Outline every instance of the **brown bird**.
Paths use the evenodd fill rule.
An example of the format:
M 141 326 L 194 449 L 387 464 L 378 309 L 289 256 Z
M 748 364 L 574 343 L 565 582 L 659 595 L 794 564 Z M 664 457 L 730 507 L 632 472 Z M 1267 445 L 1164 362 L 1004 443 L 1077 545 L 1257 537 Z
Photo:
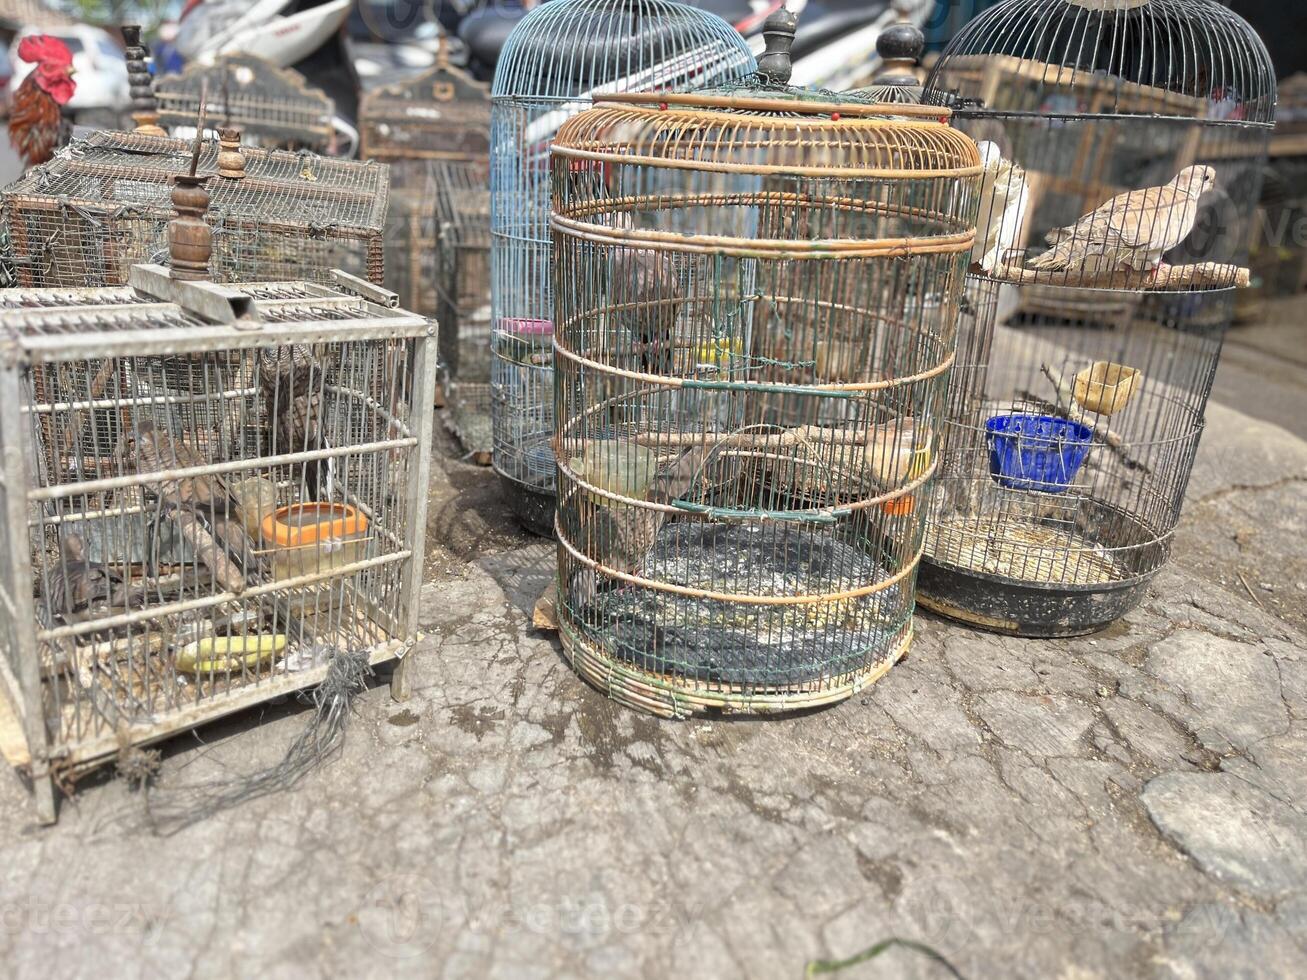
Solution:
M 627 332 L 629 341 L 638 353 L 640 368 L 644 373 L 667 375 L 671 373 L 675 325 L 684 301 L 675 269 L 668 253 L 622 244 L 615 249 L 610 283 L 612 304 L 617 307 L 612 321 Z M 616 226 L 628 230 L 634 229 L 634 219 L 626 212 L 619 212 L 615 220 Z
M 46 605 L 51 615 L 67 622 L 82 618 L 79 614 L 85 613 L 95 607 L 125 608 L 128 600 L 128 590 L 122 577 L 106 565 L 87 561 L 85 544 L 81 536 L 75 532 L 67 532 L 62 535 L 60 543 L 60 559 L 48 573 L 45 591 Z
M 273 413 L 273 453 L 288 453 L 312 451 L 329 448 L 322 430 L 322 406 L 321 389 L 324 377 L 323 366 L 307 347 L 298 344 L 259 351 L 260 371 L 265 401 Z M 302 463 L 302 477 L 309 500 L 323 500 L 320 494 L 324 489 L 330 498 L 334 460 Z
M 657 504 L 670 504 L 689 491 L 705 470 L 721 446 L 690 448 L 679 455 L 670 466 L 659 468 L 647 449 L 609 440 L 595 440 L 588 443 L 582 456 L 558 457 L 568 469 L 586 482 L 612 493 Z M 669 515 L 665 511 L 587 494 L 581 496 L 577 510 L 564 523 L 579 551 L 605 566 L 629 574 L 637 574 Z M 572 600 L 578 607 L 592 603 L 601 584 L 598 573 L 588 568 L 575 575 L 571 583 Z
M 1162 255 L 1188 238 L 1197 218 L 1199 197 L 1215 186 L 1216 172 L 1209 166 L 1192 166 L 1184 169 L 1168 184 L 1120 194 L 1081 218 L 1073 225 L 1048 232 L 1047 239 L 1052 248 L 1029 262 L 1029 268 L 1048 271 L 1083 270 L 1091 274 L 1114 271 L 1125 265 L 1139 272 L 1155 272 L 1162 266 Z
M 48 162 L 59 147 L 67 143 L 72 129 L 62 115 L 62 109 L 74 95 L 72 56 L 66 45 L 56 38 L 45 35 L 34 35 L 22 38 L 18 47 L 18 58 L 36 66 L 20 85 L 13 97 L 8 127 L 11 143 L 27 167 Z
M 222 588 L 238 593 L 244 590 L 247 574 L 257 574 L 257 561 L 252 544 L 241 523 L 239 506 L 220 473 L 207 473 L 193 476 L 160 479 L 155 485 L 165 516 L 171 518 Z M 160 473 L 170 470 L 203 466 L 208 463 L 195 447 L 160 430 L 148 418 L 137 421 L 135 430 L 124 437 L 119 453 L 140 473 Z

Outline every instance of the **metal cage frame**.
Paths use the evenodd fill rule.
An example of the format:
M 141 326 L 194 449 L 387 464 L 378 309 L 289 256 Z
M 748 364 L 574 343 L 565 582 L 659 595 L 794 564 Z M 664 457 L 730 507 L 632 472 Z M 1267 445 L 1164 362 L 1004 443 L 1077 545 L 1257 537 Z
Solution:
M 930 498 L 927 550 L 918 587 L 921 605 L 974 625 L 1019 635 L 1062 636 L 1098 630 L 1134 607 L 1170 554 L 1236 289 L 1248 284 L 1247 249 L 1275 108 L 1277 87 L 1265 47 L 1242 18 L 1212 0 L 1006 0 L 979 15 L 959 32 L 935 64 L 925 86 L 924 101 L 954 109 L 954 124 L 983 144 L 989 165 L 978 224 L 983 243 L 974 255 L 942 443 L 941 472 Z
M 0 696 L 8 699 L 25 735 L 27 762 L 42 819 L 54 817 L 53 786 L 126 751 L 323 680 L 327 668 L 312 643 L 339 643 L 377 663 L 403 658 L 416 642 L 437 351 L 434 324 L 394 306 L 394 296 L 343 274 L 334 289 L 305 281 L 245 284 L 238 290 L 171 279 L 162 266 L 137 266 L 130 285 L 98 290 L 0 290 L 5 356 L 0 375 L 0 498 L 6 518 L 0 537 Z M 267 523 L 283 520 L 277 479 L 307 479 L 310 466 L 327 469 L 327 499 L 369 516 L 366 536 L 329 559 L 324 545 L 278 570 L 285 552 L 226 552 L 248 562 L 243 588 L 231 583 L 231 560 L 194 542 L 232 541 L 218 511 L 193 509 L 198 486 L 244 487 L 239 520 Z M 292 352 L 304 352 L 310 397 L 334 443 L 293 445 L 260 435 L 268 413 L 300 411 L 299 387 L 268 383 Z M 142 563 L 158 570 L 146 591 L 99 593 L 87 609 L 73 603 L 88 581 L 124 575 Z M 262 637 L 282 631 L 285 651 L 250 661 L 216 655 L 221 636 Z M 181 642 L 193 628 L 196 637 L 212 636 L 211 662 L 183 667 Z M 139 555 L 152 500 L 172 500 L 171 521 L 154 525 L 153 547 Z M 198 617 L 212 613 L 232 624 L 206 634 Z M 182 584 L 165 595 L 163 568 Z M 403 670 L 395 671 L 391 690 L 403 697 Z M 66 551 L 71 527 L 84 553 Z M 160 538 L 165 525 L 185 538 Z M 123 451 L 127 433 L 135 439 L 136 451 Z
M 754 72 L 755 59 L 743 37 L 718 16 L 668 0 L 558 0 L 533 8 L 513 29 L 501 53 L 492 86 L 491 261 L 492 291 L 492 378 L 494 409 L 494 466 L 521 521 L 534 532 L 550 535 L 555 497 L 554 459 L 549 445 L 552 411 L 550 237 L 549 139 L 565 120 L 599 97 L 618 92 L 712 86 L 743 78 Z M 514 353 L 525 344 L 531 348 L 527 364 L 513 364 Z

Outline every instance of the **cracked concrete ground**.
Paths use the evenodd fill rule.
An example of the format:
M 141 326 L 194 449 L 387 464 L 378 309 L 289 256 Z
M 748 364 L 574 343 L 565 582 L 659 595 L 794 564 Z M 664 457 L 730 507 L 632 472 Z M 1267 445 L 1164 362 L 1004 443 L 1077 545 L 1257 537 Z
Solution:
M 342 755 L 289 792 L 216 814 L 164 839 L 132 828 L 145 800 L 111 777 L 86 783 L 53 828 L 40 828 L 18 777 L 0 774 L 0 961 L 11 975 L 137 976 L 798 977 L 809 958 L 847 956 L 891 935 L 928 942 L 968 977 L 1287 977 L 1307 973 L 1307 596 L 1307 444 L 1278 428 L 1214 405 L 1172 561 L 1140 608 L 1100 635 L 1061 642 L 1002 639 L 922 615 L 912 656 L 864 694 L 831 710 L 769 721 L 660 722 L 617 707 L 571 674 L 554 640 L 529 628 L 529 607 L 549 575 L 552 548 L 514 533 L 486 472 L 448 459 L 435 478 L 423 627 L 411 701 L 399 706 L 381 685 L 362 697 Z M 172 742 L 156 792 L 276 761 L 307 719 L 293 704 L 267 707 Z M 901 948 L 845 973 L 850 977 L 942 977 L 942 968 Z

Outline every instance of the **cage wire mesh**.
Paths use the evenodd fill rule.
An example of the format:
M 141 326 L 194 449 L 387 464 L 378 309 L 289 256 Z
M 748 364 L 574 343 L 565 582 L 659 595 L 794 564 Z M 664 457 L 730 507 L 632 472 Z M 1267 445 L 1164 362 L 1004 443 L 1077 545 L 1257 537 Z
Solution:
M 192 146 L 189 142 L 130 133 L 102 132 L 73 143 L 52 160 L 0 191 L 8 251 L 1 257 L 14 284 L 26 287 L 95 287 L 124 284 L 134 262 L 167 262 L 167 224 L 173 215 L 172 177 L 190 170 Z M 212 199 L 207 217 L 213 229 L 212 279 L 218 283 L 302 278 L 328 283 L 335 267 L 378 284 L 382 281 L 385 220 L 388 196 L 388 170 L 385 165 L 327 158 L 308 153 L 243 148 L 244 178 L 234 179 L 217 174 L 207 185 Z M 202 145 L 198 168 L 201 173 L 218 172 L 219 141 L 210 139 Z
M 440 231 L 436 252 L 437 319 L 441 325 L 440 342 L 446 423 L 472 459 L 480 465 L 490 465 L 493 449 L 490 368 L 490 248 L 488 170 L 477 164 L 442 164 L 438 169 L 436 212 Z
M 925 100 L 954 108 L 954 124 L 979 141 L 986 172 L 947 413 L 941 432 L 940 476 L 933 486 L 919 597 L 923 605 L 974 624 L 1024 635 L 1068 635 L 1105 626 L 1139 601 L 1148 581 L 1168 559 L 1236 289 L 1247 284 L 1247 253 L 1277 97 L 1274 76 L 1263 44 L 1240 16 L 1209 0 L 1007 0 L 977 16 L 945 49 L 926 83 Z
M 25 722 L 33 775 L 68 778 L 123 751 L 252 704 L 321 682 L 335 650 L 379 662 L 401 656 L 414 642 L 424 529 L 431 404 L 436 356 L 428 320 L 306 281 L 243 285 L 261 329 L 211 322 L 194 311 L 139 289 L 0 290 L 0 311 L 14 353 L 0 372 L 0 437 L 4 453 L 0 633 L 6 640 L 0 677 Z
M 161 76 L 154 85 L 160 125 L 166 129 L 193 129 L 198 115 L 202 92 L 208 92 L 208 118 L 211 125 L 240 128 L 252 142 L 268 147 L 326 152 L 335 138 L 331 122 L 335 109 L 332 100 L 293 69 L 278 67 L 261 58 L 248 55 L 222 55 L 210 63 L 193 62 L 179 74 Z
M 494 465 L 504 481 L 508 497 L 524 524 L 541 534 L 552 533 L 556 461 L 551 450 L 553 297 L 550 279 L 549 184 L 549 142 L 564 121 L 600 97 L 619 92 L 711 86 L 746 77 L 756 65 L 745 40 L 720 17 L 667 0 L 557 0 L 534 9 L 515 26 L 500 55 L 492 87 L 492 274 L 492 390 L 494 410 Z
M 443 217 L 431 203 L 446 194 L 445 182 L 460 179 L 463 169 L 480 175 L 479 196 L 483 202 L 488 198 L 489 90 L 446 62 L 443 49 L 435 67 L 414 77 L 364 92 L 360 106 L 361 156 L 390 165 L 391 201 L 387 227 L 386 286 L 399 295 L 406 308 L 431 316 L 437 315 L 437 254 Z
M 885 672 L 909 645 L 923 512 L 914 503 L 934 468 L 932 453 L 967 258 L 972 247 L 979 168 L 975 144 L 940 122 L 940 109 L 885 107 L 800 94 L 786 87 L 743 87 L 726 94 L 620 95 L 564 123 L 554 144 L 556 450 L 558 466 L 558 613 L 565 649 L 580 675 L 626 705 L 672 717 L 713 709 L 760 713 L 818 705 L 846 698 Z

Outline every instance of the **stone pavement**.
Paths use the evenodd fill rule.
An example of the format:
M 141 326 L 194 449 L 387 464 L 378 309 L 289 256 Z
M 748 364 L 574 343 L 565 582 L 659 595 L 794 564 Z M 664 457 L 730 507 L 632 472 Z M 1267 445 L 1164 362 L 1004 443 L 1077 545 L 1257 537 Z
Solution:
M 164 839 L 130 828 L 144 801 L 113 778 L 85 786 L 54 828 L 39 828 L 18 778 L 0 773 L 0 962 L 11 975 L 124 976 L 799 977 L 810 958 L 847 956 L 891 935 L 927 942 L 967 977 L 1245 977 L 1307 975 L 1307 444 L 1275 427 L 1214 406 L 1173 561 L 1140 609 L 1097 637 L 1041 642 L 998 638 L 923 616 L 911 657 L 865 694 L 831 710 L 771 721 L 660 722 L 617 707 L 573 677 L 553 640 L 529 628 L 529 607 L 549 574 L 550 547 L 492 535 L 494 555 L 469 563 L 454 557 L 432 563 L 444 580 L 427 586 L 412 700 L 398 706 L 380 686 L 362 698 L 342 755 L 294 789 L 211 817 Z M 306 721 L 293 706 L 272 706 L 172 743 L 157 790 L 274 762 Z M 453 488 L 433 519 L 473 529 L 501 520 L 450 506 L 486 475 L 450 462 L 441 475 Z M 945 977 L 944 968 L 899 948 L 841 977 Z

